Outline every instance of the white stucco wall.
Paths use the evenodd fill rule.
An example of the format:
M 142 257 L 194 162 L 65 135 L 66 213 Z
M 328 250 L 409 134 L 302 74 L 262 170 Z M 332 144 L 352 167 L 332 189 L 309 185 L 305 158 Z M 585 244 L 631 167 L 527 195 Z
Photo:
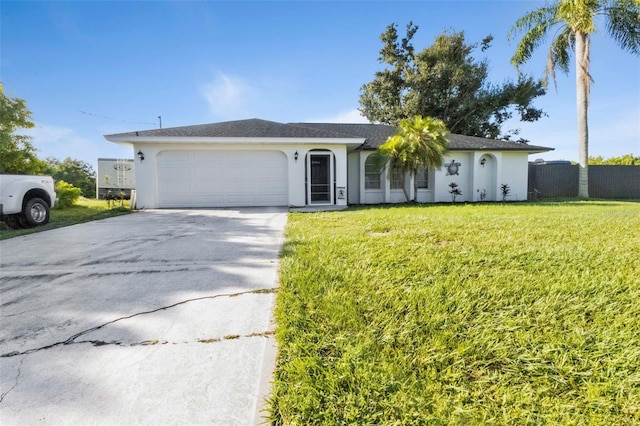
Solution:
M 472 151 L 454 151 L 445 156 L 443 164 L 447 164 L 453 161 L 460 164 L 457 175 L 448 175 L 446 165 L 437 170 L 431 170 L 429 174 L 429 189 L 419 189 L 417 195 L 417 202 L 452 202 L 450 182 L 456 182 L 462 194 L 456 197 L 457 202 L 502 201 L 500 185 L 508 184 L 511 191 L 507 201 L 519 201 L 526 200 L 527 196 L 528 162 L 528 152 Z M 391 190 L 388 169 L 382 173 L 382 184 L 380 190 L 365 189 L 364 174 L 364 167 L 366 159 L 374 151 L 362 151 L 354 155 L 359 155 L 360 177 L 360 191 L 359 204 L 397 203 L 404 202 L 405 198 L 402 190 Z M 413 180 L 407 177 L 405 181 L 409 187 L 413 188 Z M 483 200 L 480 194 L 484 191 L 485 196 Z
M 334 178 L 336 190 L 343 188 L 346 192 L 345 197 L 340 199 L 336 195 L 335 205 L 347 205 L 349 194 L 347 170 L 347 149 L 345 145 L 311 144 L 297 146 L 295 150 L 297 150 L 301 159 L 305 159 L 308 154 L 313 151 L 329 151 L 334 154 L 335 162 Z M 306 204 L 305 195 L 305 173 L 304 162 L 301 166 L 297 164 L 289 170 L 295 170 L 295 180 L 293 180 L 290 174 L 290 206 L 303 206 Z
M 335 159 L 334 179 L 336 188 L 346 188 L 345 198 L 335 200 L 337 205 L 356 204 L 371 204 L 405 202 L 405 198 L 402 190 L 391 190 L 388 169 L 381 173 L 381 189 L 365 189 L 364 171 L 366 158 L 374 151 L 358 151 L 347 153 L 347 145 L 326 143 L 197 143 L 152 143 L 146 142 L 133 145 L 138 208 L 157 208 L 158 204 L 157 172 L 158 168 L 157 158 L 161 151 L 180 151 L 251 150 L 255 151 L 274 150 L 282 152 L 286 155 L 288 167 L 288 198 L 290 206 L 303 206 L 307 204 L 306 171 L 306 157 L 312 150 L 331 151 Z M 508 184 L 511 191 L 507 201 L 519 201 L 527 199 L 528 153 L 521 152 L 454 151 L 445 156 L 444 165 L 454 161 L 460 164 L 457 175 L 447 175 L 446 165 L 437 170 L 431 170 L 429 176 L 429 189 L 418 189 L 417 200 L 421 202 L 451 202 L 450 183 L 456 182 L 462 194 L 456 198 L 456 202 L 502 201 L 500 184 Z M 413 180 L 407 177 L 405 181 L 409 188 L 413 188 Z M 137 151 L 143 151 L 145 160 L 140 162 Z M 483 190 L 487 195 L 483 201 L 480 195 Z M 296 162 L 295 152 L 299 154 Z M 484 158 L 485 165 L 480 164 Z
M 506 152 L 502 154 L 502 173 L 498 182 L 498 187 L 503 184 L 507 184 L 510 189 L 510 193 L 507 198 L 507 201 L 527 201 L 528 177 L 528 157 L 527 153 L 517 152 Z M 498 188 L 498 199 L 502 201 L 502 194 Z
M 316 144 L 268 143 L 217 143 L 213 144 L 193 143 L 142 143 L 132 145 L 135 158 L 135 168 L 137 204 L 137 208 L 158 208 L 158 202 L 157 174 L 158 166 L 157 157 L 163 151 L 227 151 L 231 150 L 244 151 L 254 151 L 275 150 L 283 152 L 287 157 L 288 166 L 289 196 L 289 206 L 304 206 L 306 202 L 305 172 L 306 156 L 311 150 L 321 150 L 333 152 L 335 160 L 335 168 L 334 172 L 335 188 L 345 187 L 347 193 L 344 199 L 336 199 L 336 205 L 346 205 L 349 194 L 347 175 L 347 149 L 345 145 L 320 143 Z M 144 154 L 144 160 L 140 161 L 137 154 L 141 150 Z M 298 159 L 294 159 L 297 151 Z
M 502 172 L 502 152 L 473 152 L 473 167 L 473 201 L 479 202 L 486 201 L 497 201 L 501 198 L 498 197 L 499 190 L 498 179 Z
M 361 204 L 378 204 L 387 202 L 385 199 L 385 183 L 388 187 L 388 181 L 385 177 L 387 172 L 381 172 L 381 189 L 365 189 L 365 165 L 366 159 L 375 151 L 360 151 L 356 153 L 359 157 L 359 189 L 360 195 L 358 203 Z
M 145 146 L 133 145 L 134 158 L 135 164 L 136 194 L 136 208 L 140 209 L 149 208 L 155 208 L 157 204 L 155 187 L 157 177 L 155 172 L 157 164 L 156 161 L 158 150 Z M 142 152 L 144 156 L 144 160 L 138 159 L 138 152 Z
M 406 201 L 403 189 L 391 189 L 390 185 L 389 172 L 388 167 L 381 172 L 381 189 L 365 189 L 365 183 L 364 172 L 366 159 L 375 152 L 373 151 L 361 151 L 353 154 L 358 156 L 360 169 L 359 186 L 360 196 L 357 203 L 362 204 L 402 203 Z M 433 202 L 433 187 L 435 180 L 435 171 L 430 169 L 429 176 L 429 189 L 418 189 L 417 194 L 417 202 Z M 405 183 L 410 193 L 412 192 L 414 183 L 412 178 L 408 173 L 405 177 Z
M 450 183 L 454 182 L 458 184 L 458 188 L 462 193 L 456 197 L 456 202 L 473 201 L 473 152 L 452 152 L 445 156 L 443 163 L 443 167 L 435 171 L 434 178 L 434 202 L 451 202 L 452 200 Z M 447 165 L 453 161 L 460 164 L 458 167 L 458 175 L 447 175 Z

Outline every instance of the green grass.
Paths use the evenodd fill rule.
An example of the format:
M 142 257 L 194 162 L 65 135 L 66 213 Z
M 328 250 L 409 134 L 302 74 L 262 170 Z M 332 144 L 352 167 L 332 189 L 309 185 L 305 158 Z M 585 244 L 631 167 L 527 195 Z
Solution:
M 120 202 L 109 204 L 104 200 L 89 199 L 81 197 L 75 206 L 69 208 L 61 209 L 55 208 L 51 210 L 50 217 L 50 221 L 46 226 L 20 230 L 11 230 L 6 227 L 4 222 L 0 222 L 0 240 L 11 238 L 16 236 L 29 234 L 90 221 L 98 220 L 130 213 L 129 204 L 125 199 L 124 206 L 120 206 Z
M 281 261 L 280 286 L 275 313 L 279 351 L 271 404 L 272 422 L 285 425 L 412 425 L 416 424 L 583 425 L 640 425 L 640 202 L 549 202 L 532 204 L 521 203 L 362 208 L 338 212 L 290 214 Z

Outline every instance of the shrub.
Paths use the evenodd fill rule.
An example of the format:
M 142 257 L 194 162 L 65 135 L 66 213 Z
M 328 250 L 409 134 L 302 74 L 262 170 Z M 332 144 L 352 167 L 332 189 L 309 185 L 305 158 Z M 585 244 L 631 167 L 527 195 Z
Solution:
M 449 185 L 449 187 L 452 189 L 448 192 L 451 194 L 452 198 L 452 202 L 455 203 L 457 196 L 462 195 L 462 193 L 457 183 L 453 182 L 452 181 Z
M 506 201 L 508 196 L 509 196 L 511 190 L 508 184 L 502 184 L 501 186 L 502 200 L 505 201 Z
M 61 209 L 72 207 L 78 200 L 82 193 L 81 189 L 74 186 L 62 180 L 57 182 L 56 187 L 56 192 L 58 199 L 56 206 Z

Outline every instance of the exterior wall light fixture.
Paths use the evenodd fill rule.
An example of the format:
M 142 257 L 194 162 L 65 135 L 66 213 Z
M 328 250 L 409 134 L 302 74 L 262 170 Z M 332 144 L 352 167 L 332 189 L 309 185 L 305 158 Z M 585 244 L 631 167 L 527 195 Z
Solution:
M 143 161 L 145 157 L 144 158 L 144 154 L 140 149 L 137 154 L 137 155 L 141 162 L 142 161 Z
M 297 162 L 299 156 L 298 151 L 295 151 L 294 156 L 294 160 Z
M 481 166 L 484 167 L 486 162 L 486 158 L 482 158 L 480 161 Z

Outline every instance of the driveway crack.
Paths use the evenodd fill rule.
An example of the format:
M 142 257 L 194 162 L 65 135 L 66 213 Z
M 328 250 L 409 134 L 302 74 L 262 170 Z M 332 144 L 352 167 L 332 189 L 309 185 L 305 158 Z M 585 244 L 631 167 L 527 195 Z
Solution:
M 125 343 L 117 341 L 89 340 L 75 341 L 71 344 L 90 344 L 97 347 L 111 345 L 116 346 L 127 347 L 144 346 L 188 343 L 190 342 L 172 342 L 165 340 L 153 339 L 155 340 L 148 340 L 130 343 Z M 241 335 L 238 334 L 226 335 L 222 337 L 210 338 L 199 338 L 195 341 L 198 343 L 215 343 L 227 340 L 234 340 L 246 338 L 262 337 L 266 338 L 275 334 L 274 330 L 269 330 L 262 332 L 257 332 Z
M 0 403 L 2 403 L 7 395 L 11 392 L 17 387 L 19 383 L 19 379 L 21 375 L 21 371 L 22 365 L 24 361 L 24 359 L 25 358 L 21 359 L 19 364 L 17 368 L 17 374 L 16 376 L 14 385 L 8 390 L 0 395 Z
M 76 341 L 80 337 L 86 335 L 101 329 L 117 322 L 133 318 L 139 316 L 146 315 L 173 308 L 185 304 L 196 301 L 220 298 L 223 297 L 236 297 L 249 294 L 266 294 L 278 292 L 278 288 L 265 288 L 233 293 L 227 293 L 188 299 L 169 305 L 147 311 L 140 312 L 112 320 L 102 324 L 77 333 L 65 340 L 37 348 L 30 349 L 25 351 L 14 351 L 0 355 L 0 357 L 5 358 L 22 355 L 26 355 L 60 346 L 84 343 L 91 343 L 95 346 L 112 345 L 110 344 L 124 346 L 121 342 L 106 342 L 93 340 Z M 151 344 L 158 341 L 146 341 L 130 345 L 128 346 Z M 250 334 L 242 337 L 252 337 Z
M 274 330 L 270 330 L 263 332 L 256 332 L 248 334 L 242 335 L 227 335 L 223 337 L 219 338 L 197 339 L 197 343 L 213 343 L 220 342 L 226 340 L 233 340 L 242 338 L 265 337 L 265 338 L 275 334 Z

